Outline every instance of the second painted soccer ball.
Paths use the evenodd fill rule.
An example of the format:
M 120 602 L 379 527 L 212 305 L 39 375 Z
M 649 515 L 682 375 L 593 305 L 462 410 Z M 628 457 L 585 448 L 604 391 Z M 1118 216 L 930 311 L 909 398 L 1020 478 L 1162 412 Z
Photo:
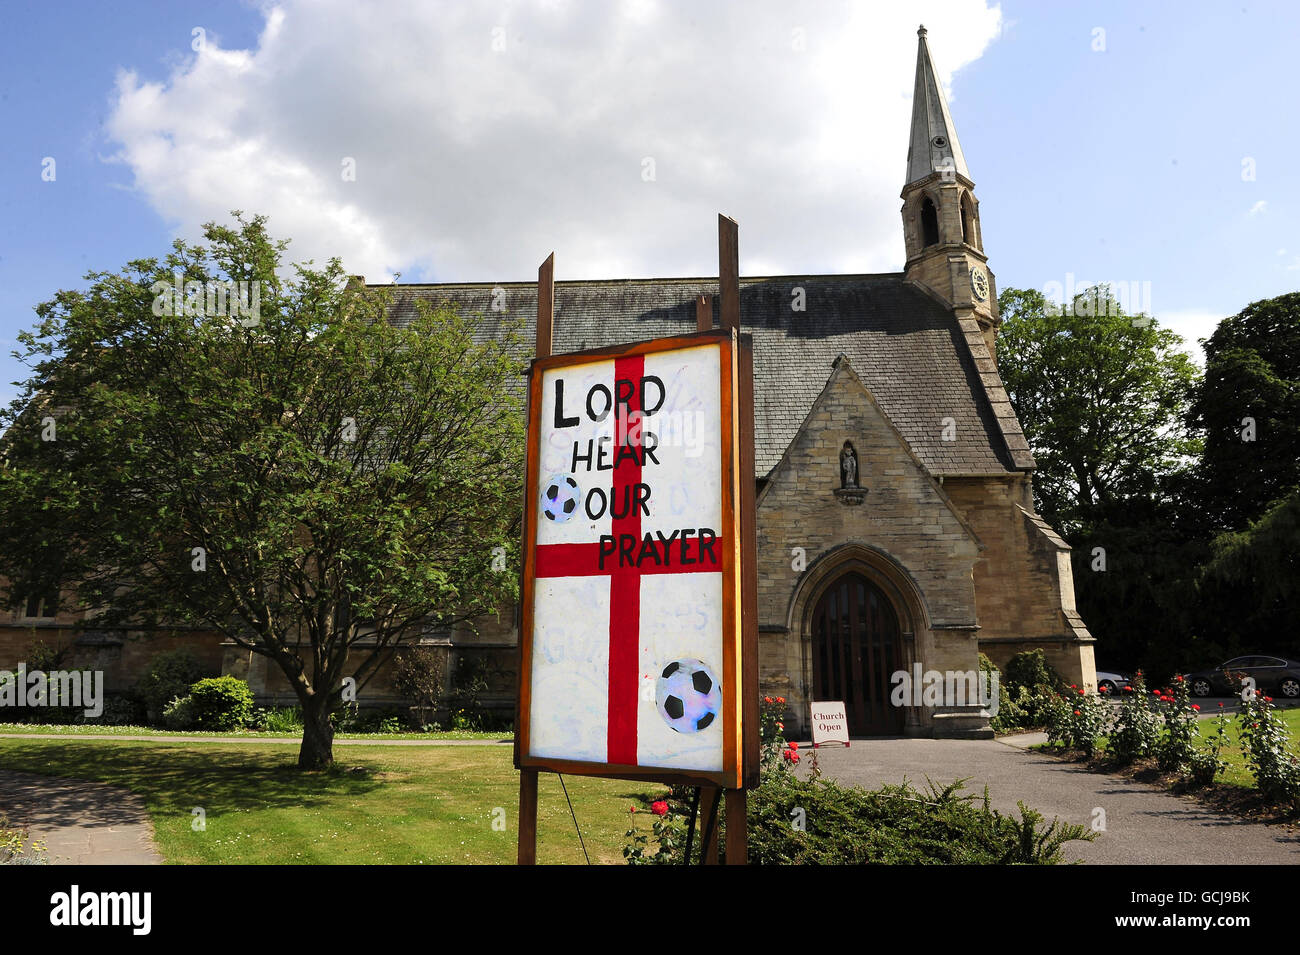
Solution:
M 666 664 L 656 682 L 656 703 L 659 714 L 672 729 L 680 733 L 692 734 L 706 729 L 717 721 L 721 705 L 721 685 L 713 671 L 704 663 L 695 659 L 683 659 Z

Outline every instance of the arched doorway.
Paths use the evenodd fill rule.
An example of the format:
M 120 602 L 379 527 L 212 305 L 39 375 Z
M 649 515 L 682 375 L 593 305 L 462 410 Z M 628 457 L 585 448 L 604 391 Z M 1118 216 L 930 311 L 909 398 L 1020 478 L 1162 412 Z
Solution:
M 886 735 L 899 733 L 903 728 L 904 708 L 890 705 L 890 676 L 904 665 L 899 619 L 895 610 L 885 593 L 863 574 L 851 571 L 841 575 L 829 584 L 814 607 L 811 618 L 814 700 L 844 700 L 851 735 Z

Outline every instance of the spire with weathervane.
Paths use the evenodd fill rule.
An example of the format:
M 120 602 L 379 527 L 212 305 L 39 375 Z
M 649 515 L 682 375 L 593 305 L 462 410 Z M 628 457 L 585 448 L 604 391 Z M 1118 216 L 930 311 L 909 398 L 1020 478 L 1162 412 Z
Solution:
M 910 133 L 906 183 L 901 193 L 906 251 L 905 279 L 923 286 L 949 305 L 959 319 L 974 318 L 992 354 L 998 317 L 993 276 L 988 271 L 981 236 L 978 201 L 974 194 L 974 187 L 941 86 L 935 74 L 926 38 L 924 25 L 918 31 L 919 42 Z

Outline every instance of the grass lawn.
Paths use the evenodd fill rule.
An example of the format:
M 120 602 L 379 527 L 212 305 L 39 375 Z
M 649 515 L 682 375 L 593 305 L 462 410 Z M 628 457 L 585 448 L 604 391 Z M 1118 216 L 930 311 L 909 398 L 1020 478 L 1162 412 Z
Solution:
M 38 724 L 0 723 L 0 734 L 47 735 L 62 735 L 73 736 L 84 735 L 198 737 L 301 738 L 301 731 L 270 732 L 243 730 L 220 732 L 170 730 L 144 726 L 117 726 L 90 724 Z M 450 730 L 430 733 L 405 732 L 401 733 L 337 733 L 334 739 L 447 740 L 461 740 L 496 741 L 513 739 L 513 731 L 486 732 L 463 730 Z
M 1251 789 L 1255 788 L 1254 779 L 1247 766 L 1239 738 L 1237 717 L 1233 714 L 1227 722 L 1226 740 L 1221 756 L 1227 764 L 1224 773 L 1216 779 L 1219 782 Z M 1290 749 L 1292 753 L 1300 753 L 1300 709 L 1275 710 L 1287 728 L 1291 740 Z M 1216 719 L 1201 719 L 1198 723 L 1198 728 L 1203 740 L 1215 734 Z
M 334 752 L 341 768 L 329 773 L 300 773 L 295 767 L 296 745 L 203 743 L 85 742 L 0 739 L 0 768 L 101 781 L 129 788 L 143 797 L 152 818 L 159 848 L 167 862 L 197 864 L 514 863 L 517 843 L 518 777 L 509 747 L 348 747 Z M 650 815 L 629 816 L 629 805 L 648 808 L 650 799 L 662 796 L 661 787 L 626 781 L 565 777 L 592 861 L 622 863 L 623 836 L 631 819 L 648 832 Z M 542 863 L 583 863 L 583 857 L 557 776 L 543 773 L 539 781 L 538 861 Z M 193 807 L 206 810 L 206 832 L 191 829 Z M 494 817 L 505 821 L 504 832 L 493 828 Z

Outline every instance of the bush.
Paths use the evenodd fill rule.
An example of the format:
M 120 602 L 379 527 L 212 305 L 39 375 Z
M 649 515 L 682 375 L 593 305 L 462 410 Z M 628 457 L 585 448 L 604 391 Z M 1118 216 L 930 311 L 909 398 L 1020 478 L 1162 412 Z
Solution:
M 1194 750 L 1190 759 L 1189 770 L 1192 782 L 1200 786 L 1209 786 L 1228 765 L 1221 757 L 1221 752 L 1227 740 L 1227 730 L 1228 718 L 1221 702 L 1220 709 L 1215 721 L 1215 731 L 1205 742 L 1203 746 Z
M 47 673 L 61 669 L 64 660 L 70 647 L 54 648 L 38 639 L 28 646 L 26 653 L 26 668 L 29 672 L 37 670 Z
M 1265 799 L 1294 806 L 1300 805 L 1300 760 L 1288 750 L 1289 734 L 1286 726 L 1273 710 L 1271 697 L 1256 692 L 1243 702 L 1239 717 L 1239 734 L 1246 761 L 1255 777 L 1257 787 Z
M 298 734 L 302 731 L 304 724 L 300 707 L 289 707 L 264 709 L 260 708 L 255 711 L 252 724 L 257 730 L 266 732 Z
M 749 795 L 749 856 L 754 864 L 1051 864 L 1062 861 L 1061 845 L 1070 840 L 1094 838 L 1083 826 L 1053 823 L 1042 829 L 1042 816 L 1020 803 L 1020 819 L 1004 816 L 989 807 L 986 791 L 982 800 L 961 793 L 961 780 L 941 789 L 932 784 L 924 795 L 906 782 L 872 792 L 823 780 L 811 781 L 791 779 L 779 786 L 763 785 Z M 803 830 L 791 822 L 802 820 Z
M 146 719 L 145 707 L 142 702 L 129 695 L 113 694 L 105 697 L 103 711 L 98 718 L 86 717 L 86 723 L 114 726 L 143 725 Z
M 1139 670 L 1130 686 L 1123 690 L 1119 710 L 1115 718 L 1107 753 L 1122 762 L 1130 762 L 1155 755 L 1160 736 L 1161 724 L 1160 716 L 1152 707 L 1153 695 L 1147 691 L 1143 672 Z
M 412 701 L 415 707 L 418 724 L 425 724 L 439 704 L 443 694 L 443 665 L 438 652 L 427 647 L 402 648 L 397 656 L 393 668 L 393 686 L 398 692 Z
M 137 692 L 145 703 L 147 718 L 154 724 L 163 721 L 163 711 L 170 701 L 187 694 L 191 686 L 205 675 L 202 666 L 188 649 L 182 648 L 154 656 L 147 671 L 137 684 Z
M 1166 707 L 1164 732 L 1159 739 L 1156 748 L 1157 763 L 1162 770 L 1185 774 L 1190 773 L 1197 750 L 1195 742 L 1199 734 L 1197 730 L 1199 705 L 1191 704 L 1188 686 L 1182 675 L 1174 675 L 1172 687 L 1165 697 Z
M 1070 686 L 1066 694 L 1052 694 L 1045 708 L 1049 742 L 1080 750 L 1090 756 L 1095 752 L 1101 737 L 1105 735 L 1110 724 L 1110 709 L 1104 698 L 1098 694 L 1091 694 L 1076 686 Z
M 1045 690 L 1054 691 L 1063 687 L 1063 682 L 1054 669 L 1047 663 L 1044 651 L 1040 649 L 1019 652 L 1009 659 L 1004 671 L 1005 681 L 1009 687 L 1024 687 L 1032 691 Z
M 195 714 L 192 696 L 187 695 L 174 698 L 163 708 L 162 722 L 168 729 L 179 730 L 185 730 L 192 729 L 195 724 Z
M 963 780 L 941 789 L 932 784 L 925 794 L 906 783 L 871 791 L 819 779 L 802 780 L 791 774 L 775 774 L 749 793 L 747 818 L 749 858 L 753 864 L 1053 864 L 1063 861 L 1061 847 L 1070 840 L 1092 840 L 1096 835 L 1082 826 L 1054 821 L 1044 827 L 1042 815 L 1019 803 L 1019 818 L 1005 816 L 990 808 L 986 790 L 982 799 L 962 792 Z M 683 861 L 686 805 L 672 795 L 661 805 L 650 836 L 630 828 L 624 854 L 630 864 L 679 864 Z M 698 821 L 694 847 L 699 848 L 701 833 Z M 724 824 L 718 842 L 725 844 Z
M 246 682 L 231 676 L 224 676 L 199 680 L 190 689 L 195 725 L 201 730 L 229 731 L 248 727 L 252 723 L 254 700 L 250 687 Z

